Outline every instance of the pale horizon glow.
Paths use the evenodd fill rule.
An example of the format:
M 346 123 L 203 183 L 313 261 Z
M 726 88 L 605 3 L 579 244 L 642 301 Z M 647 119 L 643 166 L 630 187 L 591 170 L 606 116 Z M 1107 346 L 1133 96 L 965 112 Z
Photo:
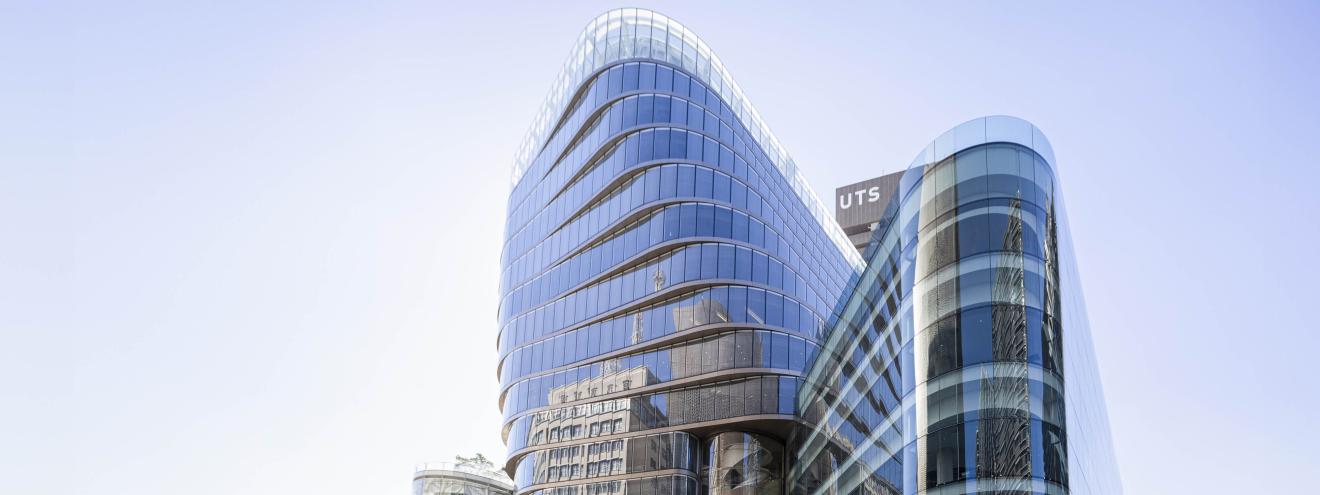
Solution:
M 0 168 L 0 331 L 0 493 L 232 494 L 237 493 L 407 494 L 416 464 L 479 452 L 502 462 L 495 345 L 498 263 L 513 156 L 583 25 L 617 3 L 575 0 L 553 4 L 233 2 L 222 4 L 37 2 L 0 8 Z M 1308 302 L 1316 296 L 1320 171 L 1310 163 L 1320 152 L 1320 6 L 1302 1 L 1067 4 L 965 1 L 853 5 L 687 1 L 641 3 L 681 22 L 709 44 L 820 197 L 830 204 L 834 188 L 901 169 L 938 134 L 973 117 L 1003 114 L 1025 118 L 1046 134 L 1056 152 L 1120 468 L 1127 494 L 1313 492 L 1303 475 L 1320 463 L 1319 384 L 1306 368 L 1320 343 Z

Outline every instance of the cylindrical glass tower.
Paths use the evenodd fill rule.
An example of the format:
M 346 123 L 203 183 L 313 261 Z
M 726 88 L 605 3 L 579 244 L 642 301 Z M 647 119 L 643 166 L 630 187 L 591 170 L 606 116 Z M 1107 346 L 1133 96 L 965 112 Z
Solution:
M 834 325 L 798 402 L 808 425 L 794 437 L 795 453 L 790 482 L 793 494 L 844 493 L 923 494 L 1004 493 L 1022 494 L 1119 493 L 1084 311 L 1068 244 L 1051 148 L 1040 132 L 1025 121 L 1009 117 L 986 117 L 956 127 L 928 146 L 903 176 L 865 254 L 867 269 L 846 297 L 842 316 Z M 1085 427 L 1086 435 L 1068 435 L 1074 422 Z M 1085 452 L 1087 463 L 1070 462 L 1070 454 Z M 1073 372 L 1073 355 L 1082 362 Z

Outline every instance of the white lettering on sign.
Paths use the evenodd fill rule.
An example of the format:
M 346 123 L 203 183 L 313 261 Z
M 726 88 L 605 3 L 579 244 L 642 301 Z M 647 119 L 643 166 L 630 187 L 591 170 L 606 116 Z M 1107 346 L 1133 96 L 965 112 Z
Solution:
M 838 202 L 840 209 L 849 209 L 854 203 L 859 206 L 869 203 L 878 202 L 881 196 L 879 186 L 874 186 L 867 189 L 862 189 L 838 196 Z

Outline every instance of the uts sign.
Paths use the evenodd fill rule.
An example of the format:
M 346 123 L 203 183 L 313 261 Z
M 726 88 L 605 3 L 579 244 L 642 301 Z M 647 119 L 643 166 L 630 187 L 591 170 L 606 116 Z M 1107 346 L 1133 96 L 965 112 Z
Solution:
M 865 204 L 879 202 L 882 198 L 881 188 L 879 185 L 853 191 L 838 196 L 838 208 L 846 210 L 855 204 L 859 206 Z
M 844 186 L 835 189 L 836 201 L 835 218 L 848 235 L 860 235 L 854 241 L 855 245 L 862 246 L 869 237 L 861 232 L 868 232 L 872 224 L 880 221 L 898 185 L 902 172 L 896 172 L 891 174 Z

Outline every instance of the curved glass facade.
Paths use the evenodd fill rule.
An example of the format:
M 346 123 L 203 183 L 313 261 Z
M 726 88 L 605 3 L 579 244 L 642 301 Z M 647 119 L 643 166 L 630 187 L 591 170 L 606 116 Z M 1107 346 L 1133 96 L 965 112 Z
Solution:
M 559 495 L 702 493 L 715 475 L 739 493 L 781 493 L 785 469 L 783 445 L 798 420 L 794 402 L 840 294 L 862 266 L 859 255 L 706 45 L 677 23 L 650 11 L 623 8 L 600 16 L 585 31 L 518 157 L 508 206 L 501 278 L 499 369 L 508 469 L 520 493 L 543 492 Z M 750 458 L 775 465 L 711 471 L 702 458 L 746 428 L 737 445 L 754 445 L 775 455 Z M 755 484 L 734 478 L 755 474 Z
M 849 240 L 708 47 L 688 30 L 658 13 L 622 8 L 600 16 L 584 31 L 516 158 L 502 256 L 498 349 L 507 466 L 520 494 L 573 495 L 736 494 L 1121 494 L 1051 148 L 1037 128 L 1012 117 L 986 117 L 957 126 L 928 145 L 906 171 L 855 194 L 876 204 L 849 214 L 884 212 L 875 224 L 861 219 Z
M 1039 131 L 1026 122 L 1008 117 L 989 117 L 968 122 L 943 135 L 923 151 L 905 173 L 866 250 L 867 268 L 844 300 L 843 307 L 805 381 L 797 406 L 809 426 L 796 433 L 789 491 L 796 494 L 839 493 L 919 494 L 1003 493 L 1024 494 L 1120 494 L 1083 303 L 1072 257 L 1051 149 Z

